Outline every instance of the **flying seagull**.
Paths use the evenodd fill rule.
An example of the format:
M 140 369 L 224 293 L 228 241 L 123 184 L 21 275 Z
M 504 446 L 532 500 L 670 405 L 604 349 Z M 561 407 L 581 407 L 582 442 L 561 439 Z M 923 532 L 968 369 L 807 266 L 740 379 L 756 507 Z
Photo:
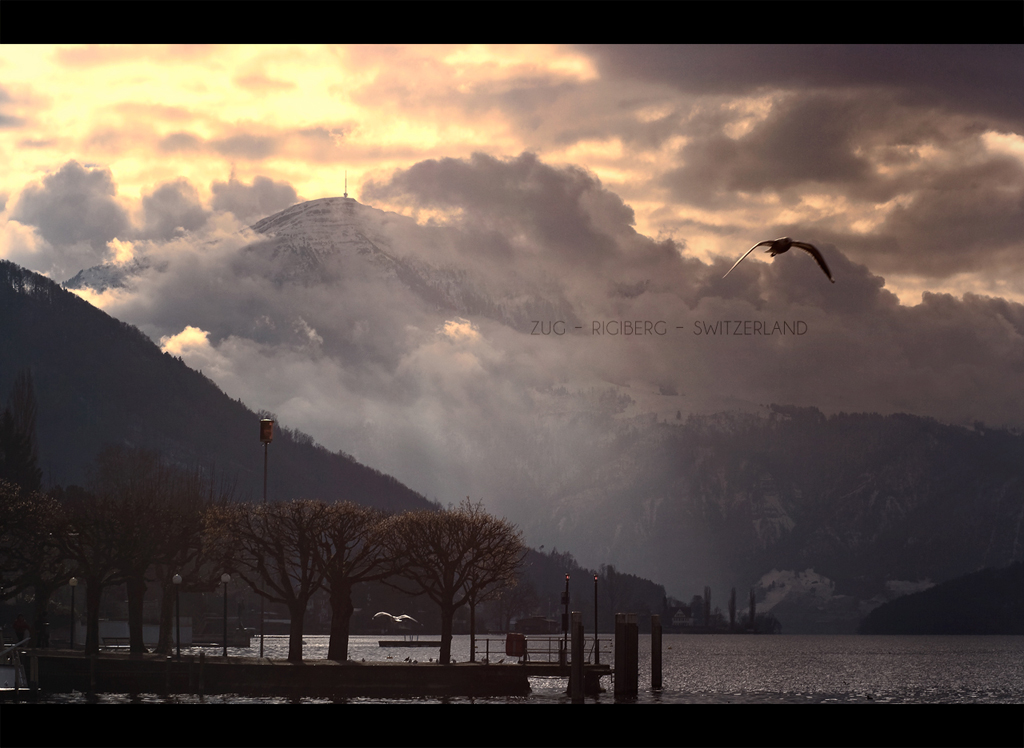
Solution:
M 829 269 L 823 257 L 817 248 L 808 243 L 795 241 L 788 237 L 783 237 L 778 239 L 762 241 L 750 248 L 730 269 L 723 278 L 727 276 L 731 271 L 757 247 L 765 245 L 770 245 L 766 251 L 773 257 L 787 251 L 792 247 L 797 247 L 805 250 L 813 257 L 831 282 L 835 282 Z

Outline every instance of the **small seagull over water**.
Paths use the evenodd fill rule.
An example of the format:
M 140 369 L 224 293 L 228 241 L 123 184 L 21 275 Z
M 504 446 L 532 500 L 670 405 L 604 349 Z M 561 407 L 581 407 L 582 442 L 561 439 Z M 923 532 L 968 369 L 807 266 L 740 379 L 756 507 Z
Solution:
M 825 261 L 819 250 L 811 244 L 803 242 L 795 241 L 788 237 L 783 237 L 778 239 L 762 241 L 750 248 L 730 269 L 723 278 L 727 276 L 744 259 L 755 249 L 760 246 L 769 245 L 769 249 L 765 250 L 773 257 L 787 251 L 792 247 L 798 247 L 808 252 L 816 261 L 831 282 L 835 282 Z

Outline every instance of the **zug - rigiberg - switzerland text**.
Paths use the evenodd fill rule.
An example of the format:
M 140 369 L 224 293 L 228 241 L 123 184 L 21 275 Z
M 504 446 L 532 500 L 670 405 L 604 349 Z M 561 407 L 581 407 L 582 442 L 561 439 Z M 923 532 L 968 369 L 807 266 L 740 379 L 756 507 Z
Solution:
M 593 320 L 588 328 L 583 325 L 570 325 L 563 320 L 532 320 L 531 335 L 543 335 L 588 334 L 592 336 L 665 336 L 673 330 L 684 331 L 687 325 L 672 325 L 664 320 Z M 719 320 L 711 322 L 702 320 L 692 324 L 691 333 L 697 336 L 748 336 L 805 335 L 808 328 L 806 322 L 801 320 Z

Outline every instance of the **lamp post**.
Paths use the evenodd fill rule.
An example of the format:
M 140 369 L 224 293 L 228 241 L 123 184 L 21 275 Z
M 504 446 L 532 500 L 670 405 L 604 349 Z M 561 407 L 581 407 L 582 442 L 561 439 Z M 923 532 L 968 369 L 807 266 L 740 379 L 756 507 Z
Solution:
M 225 573 L 221 576 L 221 580 L 224 586 L 224 608 L 223 631 L 224 642 L 223 649 L 223 656 L 227 658 L 227 585 L 231 578 L 229 574 Z
M 69 581 L 72 590 L 71 611 L 71 622 L 70 645 L 71 649 L 74 650 L 75 644 L 75 629 L 76 625 L 75 616 L 75 591 L 78 584 L 78 580 L 77 577 L 71 577 Z
M 264 480 L 263 503 L 266 504 L 267 498 L 267 475 L 268 453 L 268 446 L 273 437 L 273 429 L 274 421 L 270 419 L 261 419 L 260 424 L 260 439 L 264 446 Z M 261 593 L 260 598 L 261 607 L 260 612 L 260 660 L 264 655 L 264 597 Z M 263 586 L 263 582 L 261 578 L 261 591 Z
M 182 582 L 182 578 L 179 574 L 175 574 L 172 581 L 175 586 L 176 627 L 177 659 L 180 660 L 181 639 L 180 626 L 180 586 Z
M 594 648 L 595 664 L 600 664 L 599 649 L 598 626 L 598 575 L 594 574 L 594 608 L 595 626 L 594 631 L 595 643 Z
M 560 659 L 560 664 L 564 666 L 567 661 L 568 638 L 569 622 L 569 581 L 570 575 L 566 572 L 565 579 L 565 590 L 562 596 L 562 601 L 564 605 L 563 622 L 563 641 Z

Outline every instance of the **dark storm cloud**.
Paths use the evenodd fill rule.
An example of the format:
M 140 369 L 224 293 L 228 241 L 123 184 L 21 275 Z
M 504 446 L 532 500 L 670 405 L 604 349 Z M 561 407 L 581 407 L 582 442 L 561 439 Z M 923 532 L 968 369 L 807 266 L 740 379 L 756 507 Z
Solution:
M 174 182 L 163 184 L 150 194 L 144 196 L 142 200 L 145 218 L 144 238 L 162 240 L 170 239 L 183 231 L 193 231 L 202 227 L 210 214 L 200 203 L 196 189 L 185 178 L 180 178 Z
M 125 237 L 131 227 L 127 213 L 115 199 L 116 189 L 110 170 L 101 168 L 85 168 L 76 161 L 69 161 L 57 172 L 44 177 L 42 184 L 29 185 L 22 193 L 11 217 L 20 222 L 35 226 L 46 241 L 55 246 L 67 246 L 87 241 L 98 257 L 102 256 L 107 242 L 116 237 Z
M 919 189 L 908 205 L 895 207 L 875 232 L 891 242 L 881 241 L 864 247 L 864 257 L 882 272 L 914 272 L 933 277 L 944 277 L 957 273 L 989 269 L 996 265 L 1019 272 L 1024 269 L 1024 261 L 1019 250 L 1024 231 L 1024 169 L 1019 160 L 1007 157 L 993 156 L 975 163 L 967 163 L 921 175 Z M 899 252 L 892 252 L 892 241 L 898 242 Z
M 600 261 L 614 253 L 614 243 L 596 226 L 595 215 L 600 213 L 604 220 L 625 225 L 633 224 L 633 211 L 617 196 L 604 190 L 594 176 L 577 167 L 554 168 L 540 162 L 536 155 L 527 152 L 514 159 L 504 160 L 476 152 L 469 160 L 451 159 L 423 161 L 406 170 L 400 170 L 385 184 L 369 181 L 362 190 L 368 199 L 394 199 L 424 208 L 461 209 L 463 225 L 495 229 L 510 237 L 523 236 L 570 262 Z
M 212 206 L 214 210 L 229 211 L 241 220 L 247 220 L 265 217 L 290 206 L 298 202 L 298 196 L 294 188 L 286 182 L 279 182 L 263 176 L 256 176 L 251 185 L 247 185 L 231 177 L 229 182 L 215 182 L 210 186 L 213 193 Z
M 763 88 L 782 89 L 882 87 L 897 91 L 905 103 L 921 106 L 937 106 L 952 111 L 996 117 L 1020 125 L 1024 120 L 1024 97 L 1008 95 L 1008 91 L 1024 91 L 1024 48 L 1019 45 L 612 45 L 583 47 L 597 62 L 602 75 L 644 79 L 668 84 L 687 92 L 702 94 L 747 94 Z
M 737 139 L 728 137 L 720 131 L 696 138 L 681 150 L 680 157 L 685 165 L 665 174 L 662 181 L 677 198 L 696 204 L 713 204 L 724 199 L 735 200 L 734 192 L 784 191 L 788 187 L 808 182 L 827 183 L 844 185 L 864 178 L 869 172 L 869 164 L 855 153 L 859 121 L 858 103 L 831 96 L 813 96 L 808 98 L 793 98 L 774 108 L 768 117 L 745 136 Z

